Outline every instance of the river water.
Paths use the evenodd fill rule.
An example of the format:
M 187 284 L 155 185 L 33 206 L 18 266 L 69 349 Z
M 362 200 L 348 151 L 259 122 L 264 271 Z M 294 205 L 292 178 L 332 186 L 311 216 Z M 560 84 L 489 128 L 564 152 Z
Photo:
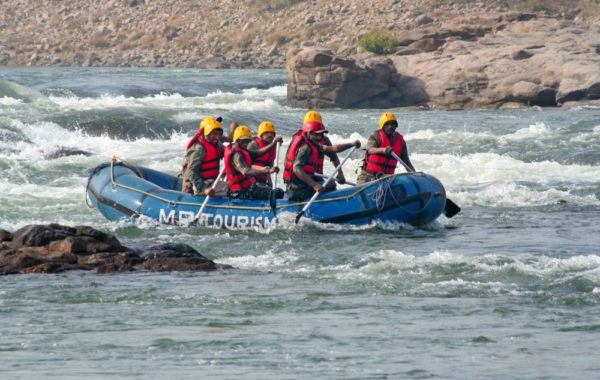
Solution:
M 102 275 L 80 272 L 45 275 L 16 275 L 0 277 L 0 362 L 3 379 L 197 378 L 296 379 L 330 378 L 351 379 L 449 378 L 462 379 L 587 379 L 597 376 L 600 366 L 597 357 L 600 321 L 600 108 L 438 111 L 389 110 L 397 115 L 415 168 L 438 177 L 462 212 L 451 220 L 443 217 L 426 228 L 379 224 L 357 227 L 286 221 L 273 230 L 222 230 L 108 222 L 86 203 L 85 188 L 88 170 L 116 155 L 129 162 L 173 173 L 179 171 L 186 143 L 203 116 L 222 115 L 227 126 L 233 119 L 255 131 L 260 120 L 273 120 L 286 143 L 300 125 L 305 110 L 285 106 L 287 74 L 281 70 L 0 68 L 0 228 L 12 231 L 31 223 L 85 224 L 115 234 L 122 244 L 184 242 L 218 263 L 231 264 L 237 269 L 210 273 L 134 273 Z M 367 139 L 384 109 L 321 110 L 334 143 Z M 357 152 L 344 166 L 347 179 L 354 180 L 362 157 Z

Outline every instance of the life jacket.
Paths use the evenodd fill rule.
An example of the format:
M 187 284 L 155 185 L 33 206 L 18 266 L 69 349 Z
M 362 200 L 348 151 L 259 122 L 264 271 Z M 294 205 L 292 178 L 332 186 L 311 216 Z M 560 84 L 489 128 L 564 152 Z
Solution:
M 203 129 L 199 130 L 198 130 L 188 142 L 186 148 L 186 154 L 192 145 L 193 145 L 202 137 L 203 133 Z M 187 157 L 182 167 L 181 172 L 184 185 L 186 181 L 186 170 L 188 166 Z
M 188 143 L 186 147 L 186 152 L 196 143 L 202 144 L 206 151 L 206 155 L 199 169 L 201 178 L 205 180 L 208 179 L 216 179 L 219 173 L 219 162 L 223 154 L 220 143 L 216 147 L 203 138 L 203 130 L 198 130 Z M 185 173 L 188 163 L 186 159 L 182 169 L 182 173 Z M 186 178 L 184 178 L 185 183 Z
M 390 156 L 383 154 L 370 154 L 366 153 L 364 159 L 363 168 L 368 172 L 376 174 L 378 173 L 393 174 L 397 164 L 397 160 Z M 392 146 L 390 141 L 390 140 L 384 132 L 380 130 L 379 133 L 381 139 L 381 143 L 380 147 L 385 148 L 391 145 L 394 153 L 399 156 L 401 155 L 404 140 L 402 135 L 397 132 L 392 133 L 396 138 Z
M 251 167 L 252 163 L 250 153 L 246 150 L 236 147 L 232 149 L 230 145 L 225 148 L 224 161 L 229 189 L 233 191 L 241 191 L 249 188 L 255 183 L 255 178 L 251 176 L 246 176 L 235 169 L 235 168 L 232 162 L 232 157 L 234 152 L 239 152 L 242 156 L 247 166 Z
M 187 144 L 186 149 L 186 153 L 191 147 L 191 146 L 195 144 L 198 140 L 202 139 L 204 130 L 204 128 L 200 128 L 189 141 Z
M 276 153 L 276 149 L 272 149 L 263 155 L 255 159 L 253 163 L 259 165 L 263 167 L 272 167 L 275 160 Z M 259 137 L 255 137 L 255 141 L 259 146 L 259 148 L 263 148 L 268 145 L 266 142 Z M 267 183 L 269 177 L 267 173 L 255 176 L 256 179 Z
M 324 160 L 325 156 L 322 150 L 319 150 L 317 161 L 316 169 L 316 173 L 323 174 L 323 172 Z M 326 143 L 325 135 L 319 142 L 322 146 L 330 145 Z
M 323 150 L 319 150 L 318 155 L 316 167 L 316 173 L 323 174 L 324 161 L 325 155 L 322 151 Z M 328 140 L 325 136 L 318 142 L 322 145 L 325 146 L 329 146 L 332 144 L 326 142 L 330 140 Z M 301 131 L 303 130 L 296 130 L 298 131 L 294 132 L 293 136 L 304 133 Z
M 285 182 L 287 183 L 297 178 L 293 171 L 293 167 L 296 157 L 298 149 L 300 148 L 302 144 L 307 144 L 311 150 L 312 154 L 309 162 L 302 167 L 306 174 L 313 178 L 314 178 L 314 173 L 322 173 L 322 160 L 319 168 L 319 149 L 309 140 L 305 138 L 303 132 L 295 135 L 288 149 L 285 160 L 283 177 Z

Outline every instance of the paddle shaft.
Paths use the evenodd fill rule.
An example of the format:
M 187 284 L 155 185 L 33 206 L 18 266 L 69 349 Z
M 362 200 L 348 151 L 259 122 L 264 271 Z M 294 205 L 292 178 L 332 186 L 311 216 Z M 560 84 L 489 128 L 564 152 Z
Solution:
M 356 150 L 356 146 L 353 146 L 349 152 L 335 169 L 333 173 L 327 178 L 325 182 L 322 186 L 325 188 L 329 183 L 337 174 L 343 165 L 349 158 L 352 153 Z M 309 201 L 296 216 L 295 223 L 297 224 L 299 220 L 306 211 L 318 196 L 320 192 L 315 192 Z
M 415 171 L 409 167 L 395 152 L 391 151 L 390 153 L 394 159 L 395 159 L 400 163 L 403 165 L 407 172 L 413 173 Z
M 277 195 L 275 191 L 276 187 L 277 179 L 277 173 L 274 173 L 274 177 L 272 181 L 272 190 L 269 197 L 269 202 L 274 215 L 276 215 L 277 201 Z M 281 145 L 280 143 L 277 143 L 276 152 L 274 162 L 274 167 L 277 167 L 278 165 L 279 152 Z
M 201 216 L 210 197 L 211 196 L 207 195 L 206 196 L 197 215 L 196 220 L 200 219 Z M 222 168 L 214 182 L 212 184 L 210 188 L 214 190 L 218 182 L 225 172 L 225 167 Z
M 277 143 L 276 152 L 274 162 L 274 167 L 278 167 L 279 152 L 280 150 L 281 144 L 279 143 Z M 274 173 L 274 180 L 272 181 L 273 185 L 272 187 L 273 191 L 276 187 L 277 179 L 277 173 Z
M 314 175 L 321 178 L 328 179 L 329 177 L 324 175 L 324 174 L 319 173 L 315 173 Z M 349 181 L 345 181 L 345 184 L 347 184 L 351 186 L 357 186 L 357 184 Z M 336 178 L 334 178 L 335 181 L 339 183 L 339 180 Z

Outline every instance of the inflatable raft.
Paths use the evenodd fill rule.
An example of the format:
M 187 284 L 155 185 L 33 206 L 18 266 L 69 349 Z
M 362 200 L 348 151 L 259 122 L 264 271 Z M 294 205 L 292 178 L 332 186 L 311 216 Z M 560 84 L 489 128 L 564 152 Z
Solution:
M 225 197 L 210 197 L 200 214 L 205 197 L 191 195 L 181 192 L 181 178 L 148 168 L 133 165 L 114 158 L 111 162 L 101 164 L 90 171 L 87 187 L 88 204 L 98 209 L 103 216 L 112 221 L 126 220 L 131 221 L 146 217 L 159 223 L 186 226 L 199 225 L 229 228 L 259 227 L 270 228 L 279 223 L 284 213 L 292 213 L 292 218 L 300 212 L 307 202 L 290 201 L 285 195 L 274 204 L 268 200 L 242 200 Z M 433 176 L 420 172 L 389 175 L 368 183 L 344 188 L 319 195 L 304 213 L 303 217 L 319 222 L 362 225 L 376 221 L 402 223 L 418 226 L 425 225 L 437 219 L 444 210 L 446 202 L 446 193 L 442 184 Z

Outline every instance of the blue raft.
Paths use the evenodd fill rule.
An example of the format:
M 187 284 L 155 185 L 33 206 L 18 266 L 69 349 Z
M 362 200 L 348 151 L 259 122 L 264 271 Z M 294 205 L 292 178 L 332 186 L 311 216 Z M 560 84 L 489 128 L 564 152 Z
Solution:
M 230 228 L 258 227 L 269 228 L 277 224 L 286 212 L 295 216 L 307 202 L 289 201 L 286 195 L 277 201 L 275 213 L 268 200 L 241 200 L 224 197 L 210 197 L 201 215 L 198 215 L 205 197 L 191 195 L 181 192 L 181 178 L 144 167 L 132 165 L 114 158 L 111 162 L 104 163 L 91 170 L 87 186 L 88 203 L 95 207 L 110 221 L 126 220 L 131 221 L 146 217 L 160 223 L 185 226 L 200 225 Z M 415 226 L 425 225 L 437 219 L 443 211 L 446 203 L 446 194 L 443 185 L 433 176 L 421 172 L 390 175 L 368 183 L 340 189 L 319 195 L 303 216 L 317 222 L 362 225 L 377 221 L 409 224 Z

